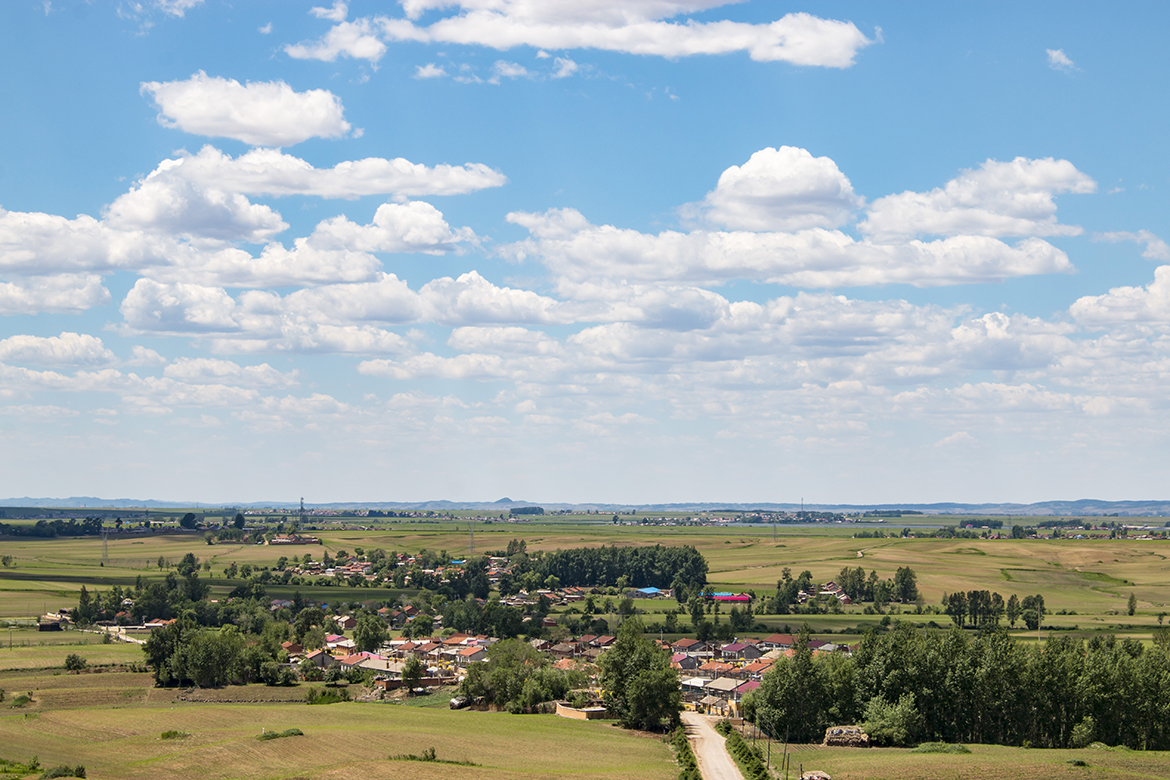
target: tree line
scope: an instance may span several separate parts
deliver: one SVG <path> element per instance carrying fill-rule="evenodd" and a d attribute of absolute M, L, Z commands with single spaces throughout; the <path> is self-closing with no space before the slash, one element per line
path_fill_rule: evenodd
<path fill-rule="evenodd" d="M 862 722 L 880 744 L 910 744 L 922 741 L 999 744 L 1059 748 L 1084 746 L 1093 741 L 1139 749 L 1170 750 L 1170 631 L 1160 630 L 1151 649 L 1134 640 L 1102 635 L 1086 641 L 1062 635 L 1033 646 L 1020 645 L 1001 628 L 971 634 L 956 627 L 947 632 L 922 632 L 901 621 L 888 633 L 867 632 L 854 655 L 812 655 L 804 633 L 793 658 L 780 658 L 764 677 L 759 688 L 745 698 L 745 717 L 776 737 L 790 732 L 793 742 L 820 741 L 826 727 Z"/>
<path fill-rule="evenodd" d="M 655 587 L 663 589 L 681 587 L 689 589 L 700 588 L 706 584 L 707 562 L 693 546 L 661 546 L 620 547 L 613 545 L 593 548 L 575 548 L 547 553 L 536 551 L 532 553 L 519 552 L 511 558 L 512 576 L 518 578 L 531 571 L 536 573 L 542 578 L 555 577 L 561 586 L 613 587 L 617 585 L 620 579 L 632 588 Z"/>

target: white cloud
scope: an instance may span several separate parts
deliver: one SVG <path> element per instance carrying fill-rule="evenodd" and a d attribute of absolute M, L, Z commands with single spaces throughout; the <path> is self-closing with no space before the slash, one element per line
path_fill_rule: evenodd
<path fill-rule="evenodd" d="M 1162 239 L 1147 229 L 1134 232 L 1122 231 L 1099 233 L 1093 235 L 1094 241 L 1120 242 L 1131 241 L 1137 243 L 1145 243 L 1145 248 L 1141 256 L 1153 260 L 1170 261 L 1170 246 Z"/>
<path fill-rule="evenodd" d="M 266 241 L 289 226 L 268 206 L 250 203 L 244 195 L 200 185 L 181 175 L 182 160 L 166 160 L 154 171 L 109 206 L 104 214 L 106 224 L 115 229 L 127 231 L 140 230 L 172 236 L 258 243 Z"/>
<path fill-rule="evenodd" d="M 755 231 L 794 230 L 815 227 L 837 227 L 847 223 L 853 210 L 864 205 L 864 199 L 855 194 L 849 180 L 828 157 L 815 158 L 805 149 L 783 146 L 778 149 L 768 148 L 755 152 L 743 166 L 731 166 L 721 174 L 716 189 L 707 195 L 704 203 L 706 219 L 729 228 Z"/>
<path fill-rule="evenodd" d="M 399 380 L 430 378 L 454 380 L 503 378 L 507 372 L 501 356 L 489 354 L 462 354 L 449 359 L 429 353 L 412 357 L 400 362 L 386 359 L 363 360 L 358 367 L 358 372 L 365 375 L 383 377 Z"/>
<path fill-rule="evenodd" d="M 446 77 L 448 75 L 443 67 L 437 66 L 433 63 L 428 63 L 424 66 L 417 66 L 414 78 L 419 79 L 426 79 Z"/>
<path fill-rule="evenodd" d="M 167 360 L 155 350 L 139 345 L 133 345 L 131 352 L 131 359 L 125 362 L 127 365 L 140 366 L 163 366 L 167 364 Z"/>
<path fill-rule="evenodd" d="M 977 442 L 976 438 L 966 431 L 958 431 L 934 443 L 936 447 L 946 447 L 963 446 L 973 444 Z"/>
<path fill-rule="evenodd" d="M 501 83 L 501 79 L 506 78 L 512 79 L 526 77 L 530 75 L 526 68 L 518 64 L 499 60 L 494 63 L 492 69 L 492 76 L 487 83 L 497 84 Z"/>
<path fill-rule="evenodd" d="M 251 366 L 244 366 L 232 361 L 204 358 L 181 358 L 166 367 L 163 373 L 165 377 L 192 384 L 228 384 L 255 387 L 291 387 L 299 384 L 298 372 L 283 373 L 273 368 L 267 363 Z"/>
<path fill-rule="evenodd" d="M 1010 162 L 986 161 L 979 169 L 967 170 L 944 186 L 926 193 L 906 192 L 877 199 L 870 206 L 867 218 L 858 225 L 859 229 L 876 240 L 891 241 L 918 235 L 1045 236 L 1081 234 L 1081 227 L 1059 224 L 1053 197 L 1059 193 L 1093 193 L 1097 183 L 1066 160 L 1017 158 Z"/>
<path fill-rule="evenodd" d="M 120 310 L 127 325 L 134 330 L 144 332 L 177 333 L 219 332 L 237 330 L 238 326 L 234 318 L 236 303 L 223 289 L 183 283 L 164 284 L 148 279 L 139 279 L 122 302 Z"/>
<path fill-rule="evenodd" d="M 532 291 L 495 286 L 474 270 L 455 279 L 445 277 L 431 281 L 421 288 L 420 295 L 430 306 L 432 320 L 448 324 L 523 323 L 550 323 L 567 321 L 559 302 Z"/>
<path fill-rule="evenodd" d="M 812 229 L 792 233 L 690 232 L 665 231 L 656 235 L 610 226 L 592 226 L 576 210 L 567 209 L 535 214 L 514 212 L 507 215 L 508 221 L 526 227 L 536 239 L 505 246 L 502 251 L 515 258 L 537 257 L 557 275 L 559 283 L 588 283 L 606 279 L 669 283 L 718 284 L 740 278 L 802 287 L 823 288 L 901 283 L 925 286 L 996 281 L 1018 276 L 1067 272 L 1073 269 L 1064 253 L 1042 239 L 1024 239 L 1014 246 L 983 236 L 959 236 L 931 242 L 911 241 L 894 245 L 858 241 L 839 231 Z"/>
<path fill-rule="evenodd" d="M 1070 72 L 1077 69 L 1074 62 L 1060 49 L 1046 49 L 1048 65 L 1051 69 L 1064 72 Z"/>
<path fill-rule="evenodd" d="M 157 121 L 165 127 L 176 128 L 192 134 L 233 138 L 255 146 L 288 146 L 314 137 L 339 138 L 350 131 L 340 99 L 327 90 L 319 89 L 297 92 L 284 82 L 248 82 L 245 86 L 233 79 L 210 77 L 201 71 L 183 81 L 141 83 L 141 91 L 152 95 L 160 111 Z"/>
<path fill-rule="evenodd" d="M 711 22 L 676 22 L 663 20 L 728 4 L 724 2 L 632 2 L 628 0 L 605 0 L 588 3 L 552 3 L 529 0 L 460 0 L 431 3 L 403 2 L 406 19 L 381 16 L 337 23 L 320 41 L 285 47 L 289 56 L 334 61 L 340 54 L 376 62 L 385 54 L 385 42 L 456 43 L 505 50 L 520 46 L 554 50 L 595 49 L 672 58 L 695 55 L 746 52 L 756 61 L 782 61 L 797 65 L 845 68 L 852 65 L 858 51 L 871 43 L 851 22 L 821 19 L 806 13 L 791 13 L 769 24 L 751 24 L 723 20 Z M 415 23 L 425 11 L 446 11 L 454 6 L 459 11 L 422 27 Z"/>
<path fill-rule="evenodd" d="M 115 355 L 103 345 L 101 339 L 90 335 L 63 331 L 60 336 L 42 337 L 27 335 L 16 335 L 0 340 L 0 361 L 47 366 L 98 366 L 111 364 L 116 360 Z"/>
<path fill-rule="evenodd" d="M 7 282 L 0 282 L 0 315 L 47 313 L 78 313 L 95 306 L 109 303 L 111 299 L 109 291 L 103 286 L 99 276 L 84 274 L 60 274 L 47 276 L 34 276 Z"/>
<path fill-rule="evenodd" d="M 154 0 L 154 5 L 165 13 L 169 15 L 181 18 L 185 15 L 186 11 L 202 4 L 205 0 Z"/>
<path fill-rule="evenodd" d="M 268 23 L 257 29 L 261 34 L 266 35 L 270 34 L 273 30 L 273 26 L 272 22 L 268 22 Z"/>
<path fill-rule="evenodd" d="M 566 78 L 575 74 L 580 71 L 580 66 L 574 61 L 568 58 L 557 57 L 554 61 L 555 69 L 551 76 L 554 79 Z"/>
<path fill-rule="evenodd" d="M 348 4 L 340 0 L 336 0 L 330 8 L 314 7 L 310 9 L 310 13 L 318 18 L 321 18 L 336 22 L 342 22 L 346 19 L 348 12 Z"/>
<path fill-rule="evenodd" d="M 386 46 L 377 36 L 376 26 L 368 19 L 360 19 L 353 22 L 343 21 L 337 24 L 319 41 L 287 45 L 283 48 L 286 54 L 295 59 L 311 59 L 329 62 L 334 62 L 340 55 L 355 59 L 365 59 L 372 63 L 378 62 L 386 52 Z"/>
<path fill-rule="evenodd" d="M 1104 295 L 1082 297 L 1071 305 L 1069 311 L 1077 321 L 1088 327 L 1101 328 L 1130 324 L 1164 329 L 1170 326 L 1170 265 L 1163 265 L 1155 269 L 1155 278 L 1149 285 L 1142 287 L 1127 286 L 1114 288 Z"/>
<path fill-rule="evenodd" d="M 348 249 L 366 252 L 421 252 L 429 254 L 442 254 L 457 250 L 461 244 L 477 242 L 477 236 L 468 228 L 452 230 L 439 211 L 428 203 L 417 201 L 404 203 L 387 203 L 379 206 L 371 223 L 367 225 L 357 225 L 342 215 L 319 223 L 308 240 L 311 245 L 329 248 Z"/>
<path fill-rule="evenodd" d="M 558 354 L 563 351 L 561 344 L 544 333 L 515 326 L 464 326 L 453 329 L 447 341 L 448 345 L 461 352 L 480 353 L 545 355 Z"/>
<path fill-rule="evenodd" d="M 376 194 L 391 194 L 398 196 L 455 195 L 505 185 L 507 177 L 483 164 L 469 163 L 461 166 L 441 165 L 430 167 L 403 159 L 368 158 L 340 163 L 332 168 L 319 169 L 304 160 L 275 149 L 254 149 L 234 159 L 211 146 L 204 146 L 197 155 L 186 155 L 178 158 L 182 164 L 173 171 L 205 186 L 243 194 L 292 195 L 312 195 L 328 198 L 353 198 Z"/>

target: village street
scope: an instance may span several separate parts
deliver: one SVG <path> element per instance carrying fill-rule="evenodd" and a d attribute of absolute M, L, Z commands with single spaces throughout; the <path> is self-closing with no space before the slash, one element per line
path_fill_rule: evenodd
<path fill-rule="evenodd" d="M 726 749 L 724 738 L 712 728 L 717 718 L 687 711 L 681 715 L 688 736 L 691 740 L 698 765 L 704 780 L 743 780 L 743 776 Z"/>

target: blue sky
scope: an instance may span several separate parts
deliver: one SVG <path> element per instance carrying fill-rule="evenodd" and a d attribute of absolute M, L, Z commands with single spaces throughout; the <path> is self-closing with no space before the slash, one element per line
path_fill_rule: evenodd
<path fill-rule="evenodd" d="M 290 2 L 12 0 L 0 13 L 0 442 L 6 497 L 87 495 L 209 501 L 344 500 L 743 501 L 890 502 L 1164 498 L 1170 362 L 1170 251 L 1165 4 L 1132 2 L 1109 11 L 1085 4 L 722 3 L 717 0 L 412 0 L 323 5 Z"/>

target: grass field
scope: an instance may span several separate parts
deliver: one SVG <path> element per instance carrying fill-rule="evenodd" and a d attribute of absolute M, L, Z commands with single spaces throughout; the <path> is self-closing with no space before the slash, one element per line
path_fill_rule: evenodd
<path fill-rule="evenodd" d="M 1170 541 L 1118 539 L 1108 540 L 853 539 L 851 526 L 781 527 L 774 532 L 770 526 L 692 527 L 614 525 L 595 518 L 589 522 L 546 520 L 517 524 L 476 524 L 474 548 L 479 552 L 505 548 L 511 538 L 523 538 L 531 551 L 608 544 L 692 544 L 709 560 L 709 579 L 716 588 L 771 593 L 786 567 L 795 574 L 808 569 L 816 582 L 835 578 L 842 568 L 859 566 L 889 578 L 900 565 L 914 568 L 926 604 L 938 604 L 945 592 L 977 589 L 1009 594 L 1043 594 L 1049 614 L 1046 623 L 1092 629 L 1148 632 L 1157 625 L 1157 613 L 1170 610 Z M 3 538 L 0 553 L 14 557 L 12 567 L 0 569 L 0 619 L 24 617 L 75 605 L 79 587 L 133 586 L 137 578 L 152 579 L 166 575 L 157 565 L 159 557 L 173 565 L 189 552 L 212 564 L 208 577 L 216 595 L 223 596 L 239 582 L 224 579 L 223 570 L 229 563 L 273 566 L 278 557 L 360 548 L 393 551 L 446 550 L 456 557 L 468 554 L 470 539 L 465 523 L 402 521 L 382 524 L 378 530 L 317 530 L 324 545 L 286 548 L 236 544 L 208 545 L 194 532 L 111 536 L 107 544 L 107 564 L 102 567 L 102 540 L 94 538 L 54 539 Z M 269 585 L 273 597 L 288 597 L 298 588 L 307 598 L 334 603 L 389 598 L 391 590 Z M 810 621 L 815 628 L 850 626 L 875 620 L 856 607 L 844 616 L 819 616 Z M 1138 599 L 1138 614 L 1131 618 L 1124 612 L 1131 592 Z M 915 518 L 915 522 L 938 525 L 941 518 Z M 764 619 L 766 623 L 780 625 L 794 618 Z"/>
<path fill-rule="evenodd" d="M 911 777 L 920 780 L 1021 780 L 1151 780 L 1170 776 L 1170 753 L 1150 751 L 1130 751 L 1122 749 L 1042 750 L 983 745 L 970 745 L 971 754 L 921 754 L 909 749 L 830 748 L 803 746 L 792 754 L 790 776 L 799 777 L 799 768 L 824 770 L 836 780 L 904 780 Z M 778 746 L 773 742 L 772 766 L 779 768 Z M 1075 766 L 1071 762 L 1084 761 L 1087 766 Z"/>
<path fill-rule="evenodd" d="M 351 703 L 312 707 L 301 704 L 192 704 L 175 700 L 176 691 L 153 689 L 150 674 L 37 674 L 0 673 L 0 686 L 9 690 L 8 702 L 0 706 L 0 757 L 24 761 L 36 754 L 43 766 L 84 764 L 89 778 L 518 778 L 640 778 L 668 780 L 677 774 L 668 748 L 660 739 L 618 729 L 607 723 L 574 721 L 550 716 L 522 716 L 374 703 Z M 433 746 L 439 758 L 474 762 L 477 766 L 387 760 L 390 754 L 420 753 Z M 305 735 L 262 742 L 256 738 L 262 731 L 300 728 Z M 8 706 L 15 693 L 31 691 L 34 702 L 19 709 Z M 163 740 L 160 733 L 172 730 L 190 733 L 189 737 Z"/>

